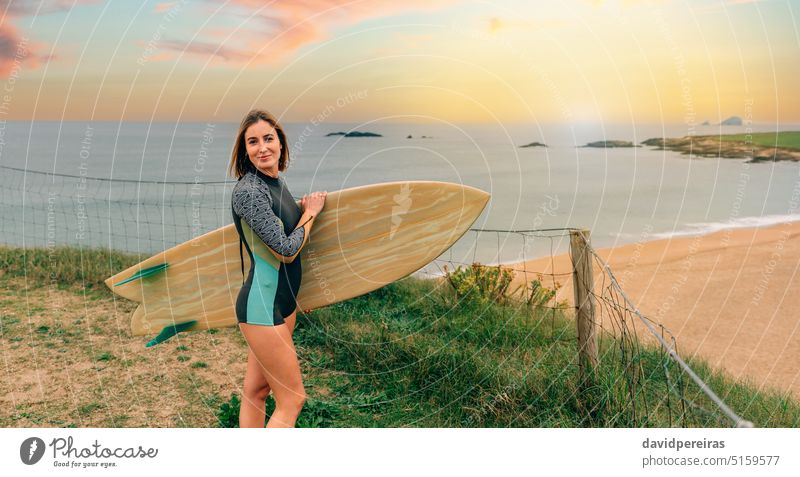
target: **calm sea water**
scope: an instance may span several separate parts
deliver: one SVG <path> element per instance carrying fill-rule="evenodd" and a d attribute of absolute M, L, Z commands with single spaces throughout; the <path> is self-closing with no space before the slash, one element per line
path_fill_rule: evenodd
<path fill-rule="evenodd" d="M 595 248 L 651 239 L 711 232 L 725 228 L 766 225 L 800 219 L 792 194 L 800 188 L 800 165 L 793 163 L 746 164 L 742 159 L 689 159 L 679 154 L 647 148 L 601 149 L 575 147 L 596 140 L 627 140 L 636 143 L 651 137 L 687 135 L 687 125 L 633 124 L 589 125 L 502 125 L 396 124 L 378 122 L 362 124 L 286 124 L 293 157 L 285 177 L 295 197 L 316 190 L 332 190 L 394 180 L 439 180 L 465 184 L 491 192 L 493 199 L 474 227 L 484 229 L 539 229 L 573 227 L 591 228 Z M 2 124 L 0 155 L 2 228 L 0 242 L 40 246 L 49 241 L 74 243 L 77 236 L 69 218 L 83 219 L 77 208 L 93 209 L 81 227 L 93 233 L 81 235 L 81 244 L 154 252 L 231 222 L 228 193 L 234 181 L 226 174 L 236 123 L 205 123 L 11 122 Z M 526 238 L 508 234 L 470 233 L 453 250 L 455 261 L 510 261 L 566 251 L 568 237 Z M 191 228 L 183 202 L 196 201 L 190 185 L 166 185 L 161 182 L 207 182 L 232 182 L 204 189 L 201 199 L 202 219 Z M 48 206 L 66 210 L 59 233 L 47 228 L 47 220 L 35 217 L 49 211 Z M 81 178 L 113 179 L 89 184 L 91 202 L 75 201 Z M 384 135 L 379 138 L 325 137 L 330 131 L 370 131 Z M 742 133 L 745 127 L 695 127 L 694 134 Z M 548 148 L 519 148 L 532 141 L 544 142 Z M 752 125 L 753 131 L 775 131 L 775 125 Z M 778 130 L 798 130 L 800 125 L 781 125 Z M 123 243 L 117 239 L 120 229 L 128 237 Z M 156 208 L 152 214 L 146 211 L 148 204 Z M 39 173 L 51 173 L 75 177 L 51 176 Z"/>

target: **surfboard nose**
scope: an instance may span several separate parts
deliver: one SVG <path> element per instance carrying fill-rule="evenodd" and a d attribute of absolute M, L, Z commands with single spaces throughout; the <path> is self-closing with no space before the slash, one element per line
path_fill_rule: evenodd
<path fill-rule="evenodd" d="M 464 189 L 466 194 L 470 195 L 474 201 L 480 203 L 485 207 L 491 197 L 491 194 L 481 189 L 466 185 L 461 185 Z"/>

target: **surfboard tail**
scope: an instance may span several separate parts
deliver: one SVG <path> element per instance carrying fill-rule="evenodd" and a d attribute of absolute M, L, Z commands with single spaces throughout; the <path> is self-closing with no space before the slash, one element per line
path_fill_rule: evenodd
<path fill-rule="evenodd" d="M 129 277 L 123 280 L 113 284 L 114 287 L 120 286 L 133 281 L 143 279 L 147 277 L 151 277 L 156 275 L 165 271 L 169 265 L 167 262 L 141 269 Z"/>

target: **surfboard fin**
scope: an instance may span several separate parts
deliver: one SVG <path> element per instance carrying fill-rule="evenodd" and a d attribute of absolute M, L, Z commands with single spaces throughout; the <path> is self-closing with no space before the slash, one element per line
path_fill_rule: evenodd
<path fill-rule="evenodd" d="M 143 269 L 142 269 L 130 277 L 114 285 L 114 286 L 118 286 L 138 279 L 154 275 L 165 270 L 168 266 L 168 263 L 164 263 Z"/>
<path fill-rule="evenodd" d="M 147 348 L 160 344 L 181 332 L 187 330 L 196 324 L 198 320 L 192 320 L 190 321 L 173 325 L 169 325 L 163 328 L 161 332 L 154 338 L 146 344 Z"/>

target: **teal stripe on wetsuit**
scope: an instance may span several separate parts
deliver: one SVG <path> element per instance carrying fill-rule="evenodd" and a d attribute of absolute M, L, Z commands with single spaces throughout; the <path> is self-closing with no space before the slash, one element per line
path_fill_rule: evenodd
<path fill-rule="evenodd" d="M 279 278 L 279 270 L 259 256 L 255 254 L 255 265 L 254 278 L 247 299 L 247 315 L 246 322 L 250 324 L 271 325 L 275 325 L 274 318 L 274 304 L 278 286 Z"/>
<path fill-rule="evenodd" d="M 232 195 L 232 210 L 234 223 L 251 260 L 250 270 L 237 298 L 236 307 L 237 320 L 241 323 L 265 325 L 280 325 L 296 308 L 296 296 L 300 287 L 302 267 L 299 255 L 290 263 L 283 263 L 274 256 L 267 247 L 286 258 L 295 255 L 301 248 L 305 235 L 304 227 L 296 228 L 302 213 L 282 179 L 274 178 L 256 170 L 243 175 L 234 188 Z"/>

